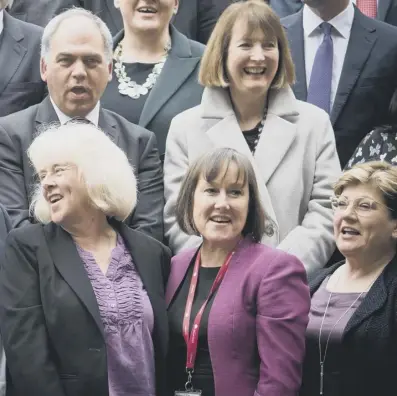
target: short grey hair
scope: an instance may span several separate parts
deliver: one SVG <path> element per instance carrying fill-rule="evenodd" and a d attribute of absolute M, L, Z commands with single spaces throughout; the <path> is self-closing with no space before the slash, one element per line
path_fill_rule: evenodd
<path fill-rule="evenodd" d="M 28 156 L 37 174 L 41 169 L 58 164 L 71 164 L 76 166 L 92 205 L 110 217 L 114 217 L 122 221 L 126 219 L 132 212 L 136 205 L 137 199 L 137 183 L 133 168 L 130 164 L 126 155 L 103 131 L 93 125 L 77 122 L 72 122 L 60 126 L 56 124 L 50 125 L 35 138 L 28 149 Z M 43 188 L 39 182 L 35 187 L 30 208 L 30 212 L 37 221 L 45 224 L 51 221 L 50 207 L 43 194 Z"/>
<path fill-rule="evenodd" d="M 54 17 L 46 26 L 43 33 L 41 43 L 41 58 L 47 59 L 50 48 L 52 38 L 58 29 L 61 23 L 66 20 L 78 16 L 86 17 L 94 23 L 98 28 L 103 39 L 105 51 L 105 56 L 108 63 L 112 63 L 113 53 L 113 41 L 111 33 L 106 24 L 97 16 L 91 12 L 82 8 L 74 7 Z"/>

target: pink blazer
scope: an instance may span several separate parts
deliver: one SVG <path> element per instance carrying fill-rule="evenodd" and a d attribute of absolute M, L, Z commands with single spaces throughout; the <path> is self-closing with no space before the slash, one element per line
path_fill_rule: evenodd
<path fill-rule="evenodd" d="M 302 264 L 296 257 L 282 251 L 260 244 L 252 242 L 249 238 L 245 238 L 234 255 L 224 279 L 216 295 L 209 315 L 208 334 L 209 351 L 213 368 L 216 396 L 288 396 L 297 395 L 301 382 L 302 363 L 305 350 L 305 335 L 310 305 L 310 298 L 305 269 Z M 166 292 L 166 299 L 168 306 L 185 275 L 196 249 L 188 249 L 172 258 L 171 271 Z"/>

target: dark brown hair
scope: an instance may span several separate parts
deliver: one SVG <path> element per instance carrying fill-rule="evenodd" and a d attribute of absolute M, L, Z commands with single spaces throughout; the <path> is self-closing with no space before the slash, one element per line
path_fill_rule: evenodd
<path fill-rule="evenodd" d="M 190 235 L 199 235 L 193 220 L 194 195 L 200 176 L 210 183 L 213 181 L 224 171 L 224 176 L 232 163 L 236 165 L 238 170 L 237 181 L 242 180 L 244 186 L 248 183 L 249 197 L 249 205 L 246 223 L 242 232 L 244 236 L 251 234 L 254 241 L 259 242 L 264 234 L 271 236 L 274 232 L 274 227 L 273 223 L 267 215 L 261 204 L 257 182 L 254 170 L 248 158 L 234 150 L 229 148 L 217 148 L 207 153 L 195 161 L 189 169 L 182 183 L 179 193 L 176 206 L 176 219 L 182 231 Z"/>

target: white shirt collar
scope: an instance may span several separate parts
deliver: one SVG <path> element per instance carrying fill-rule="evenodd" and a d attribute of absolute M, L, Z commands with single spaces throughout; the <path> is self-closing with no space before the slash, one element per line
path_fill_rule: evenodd
<path fill-rule="evenodd" d="M 2 8 L 0 11 L 0 36 L 4 28 L 4 11 Z"/>
<path fill-rule="evenodd" d="M 99 117 L 100 103 L 98 102 L 92 111 L 85 116 L 85 118 L 96 126 L 98 127 L 99 119 Z M 51 102 L 54 108 L 59 120 L 61 124 L 62 125 L 71 120 L 72 118 L 63 113 L 55 103 L 51 97 L 50 98 Z"/>
<path fill-rule="evenodd" d="M 329 21 L 327 23 L 331 24 L 338 33 L 345 38 L 349 37 L 354 18 L 354 5 L 350 2 L 346 9 Z M 304 31 L 306 36 L 311 36 L 318 28 L 324 21 L 317 15 L 305 4 L 303 11 L 303 23 Z"/>

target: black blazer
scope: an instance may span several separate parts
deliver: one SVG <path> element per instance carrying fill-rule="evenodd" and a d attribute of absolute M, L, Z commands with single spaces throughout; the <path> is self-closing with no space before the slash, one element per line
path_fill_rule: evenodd
<path fill-rule="evenodd" d="M 0 327 L 7 359 L 8 371 L 7 396 L 108 396 L 107 358 L 103 327 L 95 295 L 85 269 L 70 235 L 59 226 L 51 223 L 46 225 L 37 224 L 14 230 L 10 233 L 6 243 L 5 256 L 1 263 L 0 292 Z M 154 313 L 153 341 L 154 345 L 157 395 L 161 396 L 165 387 L 165 359 L 168 341 L 168 325 L 164 294 L 170 266 L 170 251 L 157 241 L 116 221 L 110 222 L 124 239 L 148 294 Z"/>
<path fill-rule="evenodd" d="M 337 149 L 342 167 L 344 167 L 363 137 L 376 126 L 387 123 L 389 103 L 397 85 L 397 28 L 367 17 L 355 7 L 355 14 L 343 68 L 332 111 L 330 116 L 335 133 Z M 306 102 L 307 96 L 307 87 L 304 54 L 303 11 L 298 13 L 285 18 L 281 20 L 287 32 L 293 59 L 296 69 L 297 82 L 293 87 L 296 98 Z"/>
<path fill-rule="evenodd" d="M 172 47 L 167 59 L 155 85 L 149 93 L 139 118 L 139 125 L 155 133 L 161 158 L 164 159 L 166 140 L 171 121 L 177 115 L 185 110 L 200 104 L 203 88 L 198 82 L 198 71 L 200 62 L 204 49 L 203 45 L 194 41 L 190 40 L 171 25 L 170 31 L 172 42 Z M 109 83 L 101 99 L 101 103 L 103 107 L 113 111 L 118 112 L 120 101 L 133 101 L 133 99 L 119 94 L 118 87 L 119 83 L 113 71 L 113 78 Z M 115 49 L 124 36 L 124 31 L 120 31 L 113 40 Z M 118 113 L 128 120 L 131 114 Z"/>
<path fill-rule="evenodd" d="M 377 19 L 396 26 L 397 24 L 397 0 L 378 0 L 378 8 Z M 297 12 L 304 6 L 302 0 L 269 0 L 269 3 L 271 6 L 277 13 L 281 17 L 285 17 Z"/>
<path fill-rule="evenodd" d="M 49 98 L 45 98 L 42 103 L 0 119 L 0 178 L 3 188 L 0 189 L 0 201 L 6 208 L 11 217 L 14 227 L 29 224 L 29 214 L 28 210 L 31 200 L 33 188 L 37 180 L 32 167 L 26 153 L 37 131 L 48 123 L 59 122 L 58 118 Z M 122 117 L 110 111 L 101 108 L 99 118 L 99 127 L 112 138 L 115 143 L 126 153 L 130 163 L 134 168 L 138 181 L 138 203 L 132 215 L 125 222 L 133 228 L 142 231 L 161 241 L 163 237 L 163 208 L 164 204 L 162 167 L 157 148 L 156 139 L 153 133 L 139 126 L 130 123 Z"/>
<path fill-rule="evenodd" d="M 41 102 L 46 94 L 46 84 L 41 80 L 40 71 L 40 42 L 43 29 L 37 26 L 19 20 L 13 17 L 4 11 L 4 28 L 0 38 L 0 117 L 10 114 Z"/>
<path fill-rule="evenodd" d="M 114 7 L 114 0 L 14 0 L 10 12 L 16 17 L 41 26 L 45 26 L 52 17 L 60 12 L 73 6 L 84 8 L 91 11 L 102 19 L 106 23 L 113 35 L 123 29 L 123 25 L 120 11 Z M 180 0 L 179 9 L 177 15 L 173 18 L 173 23 L 177 28 L 181 32 L 191 39 L 206 43 L 220 15 L 223 11 L 233 0 Z"/>
<path fill-rule="evenodd" d="M 342 387 L 341 392 L 336 396 L 389 396 L 397 394 L 397 256 L 387 266 L 368 292 L 360 305 L 348 322 L 343 334 L 341 350 L 343 365 L 340 369 Z M 316 341 L 314 345 L 306 345 L 307 352 L 303 368 L 303 381 L 300 396 L 312 396 L 305 387 L 305 379 L 314 375 L 319 375 L 319 366 L 318 345 Z M 319 287 L 324 279 L 344 263 L 343 261 L 321 270 L 309 280 L 310 291 L 311 297 Z M 318 351 L 314 354 L 309 352 Z"/>

